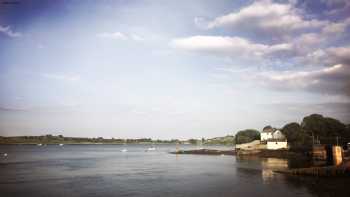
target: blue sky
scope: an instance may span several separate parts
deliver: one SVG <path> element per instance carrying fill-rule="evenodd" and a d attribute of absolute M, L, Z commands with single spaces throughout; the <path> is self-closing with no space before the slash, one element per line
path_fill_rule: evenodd
<path fill-rule="evenodd" d="M 319 113 L 337 118 L 349 124 L 350 117 L 350 2 L 345 0 L 299 1 L 295 0 L 285 1 L 221 1 L 201 0 L 185 1 L 129 0 L 111 1 L 67 1 L 17 1 L 11 4 L 0 3 L 0 135 L 26 135 L 59 134 L 70 136 L 106 137 L 125 138 L 148 137 L 166 139 L 172 138 L 211 137 L 233 134 L 240 129 L 252 128 L 259 129 L 269 124 L 278 128 L 291 121 L 300 122 L 303 117 L 312 113 Z"/>

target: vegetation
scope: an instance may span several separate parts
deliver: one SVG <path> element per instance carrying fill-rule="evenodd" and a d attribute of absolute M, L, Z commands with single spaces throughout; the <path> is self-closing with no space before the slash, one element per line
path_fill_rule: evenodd
<path fill-rule="evenodd" d="M 286 125 L 281 129 L 282 133 L 286 136 L 288 142 L 291 149 L 310 149 L 312 144 L 312 139 L 308 133 L 307 134 L 300 125 L 299 123 L 293 122 L 294 123 L 289 123 Z"/>
<path fill-rule="evenodd" d="M 234 143 L 234 141 L 235 137 L 231 135 L 228 135 L 224 137 L 218 137 L 210 139 L 208 139 L 204 140 L 204 144 L 209 145 L 233 145 Z"/>
<path fill-rule="evenodd" d="M 128 139 L 117 139 L 113 138 L 109 139 L 105 139 L 102 137 L 92 138 L 70 137 L 65 137 L 61 135 L 56 136 L 49 134 L 51 135 L 35 136 L 26 136 L 4 137 L 0 137 L 0 144 L 125 144 L 123 143 L 130 144 L 154 144 L 152 143 L 159 144 L 182 144 L 187 143 L 194 144 L 198 144 L 200 143 L 208 145 L 232 145 L 235 137 L 231 136 L 220 137 L 209 139 L 198 139 L 180 140 L 176 139 L 166 140 L 162 140 L 158 139 L 154 140 L 150 138 Z"/>
<path fill-rule="evenodd" d="M 0 137 L 0 144 L 56 144 L 122 144 L 126 143 L 131 144 L 140 144 L 159 143 L 182 143 L 181 141 L 176 139 L 168 140 L 153 140 L 150 138 L 128 139 L 117 139 L 113 138 L 109 139 L 105 139 L 102 137 L 92 138 L 70 137 L 64 137 L 61 135 L 56 136 L 52 135 L 44 135 L 42 136 L 27 136 L 5 137 Z"/>
<path fill-rule="evenodd" d="M 334 144 L 339 143 L 337 144 L 344 145 L 350 141 L 350 130 L 348 126 L 333 118 L 328 117 L 324 117 L 318 114 L 313 114 L 303 118 L 301 124 L 295 123 L 289 123 L 282 128 L 282 131 L 290 144 L 291 148 L 310 148 L 313 143 L 330 144 Z"/>
<path fill-rule="evenodd" d="M 337 144 L 345 146 L 350 140 L 350 124 L 346 125 L 338 120 L 333 118 L 327 117 L 317 114 L 311 114 L 311 115 L 304 117 L 301 124 L 294 122 L 286 124 L 281 130 L 286 137 L 290 147 L 293 150 L 306 150 L 311 148 L 313 143 L 330 144 Z M 236 133 L 235 139 L 235 143 L 238 144 L 247 143 L 256 140 L 260 139 L 260 134 L 258 131 L 251 129 L 240 131 Z M 269 125 L 263 128 L 264 131 L 271 131 L 276 130 Z"/>
<path fill-rule="evenodd" d="M 190 139 L 189 138 L 188 143 L 193 144 L 197 144 L 198 142 L 198 140 L 196 139 Z"/>
<path fill-rule="evenodd" d="M 245 129 L 247 130 L 238 131 L 235 137 L 235 143 L 237 144 L 248 143 L 255 140 L 260 140 L 260 132 L 256 130 L 252 129 Z"/>
<path fill-rule="evenodd" d="M 272 126 L 268 125 L 264 127 L 263 130 L 264 131 L 272 131 L 273 130 Z"/>
<path fill-rule="evenodd" d="M 312 136 L 317 136 L 321 138 L 333 138 L 338 136 L 339 137 L 349 138 L 350 136 L 349 130 L 347 130 L 347 126 L 338 120 L 332 118 L 326 117 L 321 116 L 323 115 L 316 114 L 312 114 L 312 115 L 305 117 L 304 118 L 301 124 L 302 128 Z"/>
<path fill-rule="evenodd" d="M 211 145 L 229 145 L 247 143 L 256 140 L 260 140 L 260 132 L 253 129 L 248 129 L 246 130 L 238 131 L 235 136 L 230 135 L 223 137 L 219 137 L 208 139 L 195 139 L 183 140 L 181 141 L 177 139 L 165 140 L 154 140 L 150 138 L 128 139 L 105 139 L 101 137 L 93 138 L 67 137 L 60 135 L 27 136 L 7 137 L 0 137 L 0 144 L 62 144 L 93 144 L 97 143 L 110 144 L 122 144 L 127 143 L 138 144 L 161 143 L 180 144 L 185 143 Z M 345 125 L 338 120 L 317 114 L 313 114 L 303 118 L 301 124 L 294 122 L 286 124 L 281 130 L 286 137 L 292 149 L 303 149 L 310 148 L 313 142 L 318 142 L 324 144 L 335 144 L 337 143 L 343 145 L 350 141 L 350 124 Z M 273 130 L 272 126 L 266 126 L 263 130 Z"/>

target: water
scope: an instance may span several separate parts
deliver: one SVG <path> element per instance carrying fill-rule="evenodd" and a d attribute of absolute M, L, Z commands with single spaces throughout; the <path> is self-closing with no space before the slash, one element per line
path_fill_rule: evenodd
<path fill-rule="evenodd" d="M 68 145 L 61 146 L 55 145 L 40 146 L 29 145 L 0 145 L 0 196 L 4 197 L 29 196 L 66 196 L 180 196 L 209 196 L 213 197 L 220 196 L 267 196 L 271 197 L 306 196 L 348 196 L 350 191 L 347 187 L 350 183 L 349 179 L 332 179 L 308 177 L 297 177 L 274 173 L 273 169 L 285 169 L 301 162 L 270 158 L 266 159 L 253 158 L 239 159 L 233 156 L 174 155 L 167 152 L 175 150 L 175 145 L 157 145 L 155 151 L 144 151 L 151 146 L 143 145 Z M 184 146 L 180 148 L 190 149 L 197 148 L 192 146 Z M 125 147 L 128 152 L 121 152 Z M 5 158 L 4 153 L 8 154 Z M 219 147 L 224 149 L 228 147 Z"/>

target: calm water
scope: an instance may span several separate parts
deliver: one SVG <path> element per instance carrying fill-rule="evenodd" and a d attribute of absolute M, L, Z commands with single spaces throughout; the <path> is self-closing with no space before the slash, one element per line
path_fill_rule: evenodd
<path fill-rule="evenodd" d="M 231 156 L 172 155 L 167 152 L 175 150 L 175 146 L 169 145 L 158 145 L 155 151 L 144 152 L 150 146 L 140 145 L 67 145 L 61 147 L 57 145 L 40 146 L 28 145 L 0 145 L 0 197 L 33 196 L 66 196 L 174 196 L 261 196 L 277 197 L 300 196 L 350 196 L 350 179 L 302 177 L 296 177 L 273 173 L 273 169 L 281 169 L 300 165 L 300 161 L 291 161 L 270 158 L 266 159 L 241 159 Z M 128 152 L 121 152 L 122 148 L 127 148 Z M 2 157 L 3 153 L 7 153 L 8 157 Z M 184 146 L 188 149 L 195 147 Z"/>

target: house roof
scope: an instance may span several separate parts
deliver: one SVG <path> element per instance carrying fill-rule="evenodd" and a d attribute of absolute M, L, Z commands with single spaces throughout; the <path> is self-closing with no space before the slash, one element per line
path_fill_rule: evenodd
<path fill-rule="evenodd" d="M 272 128 L 264 128 L 262 132 L 263 133 L 272 133 L 276 131 L 276 129 Z"/>

